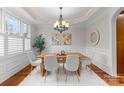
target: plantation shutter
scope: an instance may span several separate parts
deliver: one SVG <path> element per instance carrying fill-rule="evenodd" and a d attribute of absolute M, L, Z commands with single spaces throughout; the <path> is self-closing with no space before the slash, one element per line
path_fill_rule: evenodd
<path fill-rule="evenodd" d="M 23 52 L 23 39 L 22 38 L 18 38 L 18 43 L 17 41 L 18 47 L 18 52 Z"/>
<path fill-rule="evenodd" d="M 17 38 L 9 37 L 8 38 L 8 54 L 12 54 L 17 53 Z"/>
<path fill-rule="evenodd" d="M 20 52 L 24 51 L 23 50 L 23 39 L 22 38 L 12 37 L 8 37 L 8 54 L 14 54 Z"/>
<path fill-rule="evenodd" d="M 26 37 L 25 42 L 25 48 L 26 52 L 27 50 L 31 50 L 31 46 L 30 39 L 27 39 Z"/>
<path fill-rule="evenodd" d="M 4 56 L 4 36 L 0 36 L 0 57 L 3 56 Z"/>

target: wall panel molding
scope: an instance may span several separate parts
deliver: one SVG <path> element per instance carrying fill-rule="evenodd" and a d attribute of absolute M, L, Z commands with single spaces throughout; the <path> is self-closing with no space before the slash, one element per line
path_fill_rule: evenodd
<path fill-rule="evenodd" d="M 13 75 L 15 74 L 29 64 L 29 61 L 26 54 L 23 54 L 19 55 L 17 57 L 17 55 L 7 59 L 2 60 L 2 62 L 0 64 L 0 83 L 9 78 Z"/>
<path fill-rule="evenodd" d="M 93 63 L 104 71 L 109 74 L 111 74 L 111 67 L 112 65 L 110 61 L 110 57 L 109 50 L 107 49 L 93 48 L 88 47 L 87 49 L 86 47 L 86 55 L 91 58 L 93 58 Z"/>

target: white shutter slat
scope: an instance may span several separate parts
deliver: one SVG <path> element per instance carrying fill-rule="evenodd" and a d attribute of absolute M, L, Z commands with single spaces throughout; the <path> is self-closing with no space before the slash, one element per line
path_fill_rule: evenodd
<path fill-rule="evenodd" d="M 17 42 L 16 38 L 10 37 L 8 37 L 8 54 L 12 54 L 16 53 L 17 49 L 17 43 L 16 40 Z"/>
<path fill-rule="evenodd" d="M 19 38 L 18 41 L 18 52 L 22 52 L 23 50 L 23 39 Z"/>
<path fill-rule="evenodd" d="M 23 39 L 22 38 L 14 37 L 9 37 L 8 40 L 8 54 L 13 54 L 21 52 L 23 52 Z"/>
<path fill-rule="evenodd" d="M 4 36 L 0 36 L 0 56 L 4 56 Z"/>

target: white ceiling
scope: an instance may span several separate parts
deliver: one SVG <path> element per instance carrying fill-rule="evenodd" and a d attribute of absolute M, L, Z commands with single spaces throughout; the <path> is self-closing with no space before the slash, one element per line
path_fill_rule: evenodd
<path fill-rule="evenodd" d="M 49 24 L 53 23 L 52 24 L 58 19 L 60 14 L 60 10 L 59 7 L 24 7 L 23 9 L 29 13 L 35 20 L 36 23 L 38 24 L 42 24 L 51 23 Z M 63 14 L 63 18 L 69 22 L 71 24 L 77 23 L 85 21 L 90 17 L 97 11 L 98 11 L 99 8 L 95 8 L 94 6 L 94 8 L 90 7 L 63 7 L 62 14 Z"/>

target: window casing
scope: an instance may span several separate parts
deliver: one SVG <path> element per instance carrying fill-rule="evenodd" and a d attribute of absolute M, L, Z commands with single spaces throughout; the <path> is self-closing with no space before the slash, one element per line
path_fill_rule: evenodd
<path fill-rule="evenodd" d="M 28 24 L 27 24 L 23 22 L 22 25 L 22 35 L 25 37 L 27 37 L 28 33 Z"/>
<path fill-rule="evenodd" d="M 29 24 L 28 27 L 28 36 L 26 37 L 31 38 L 31 28 Z"/>

